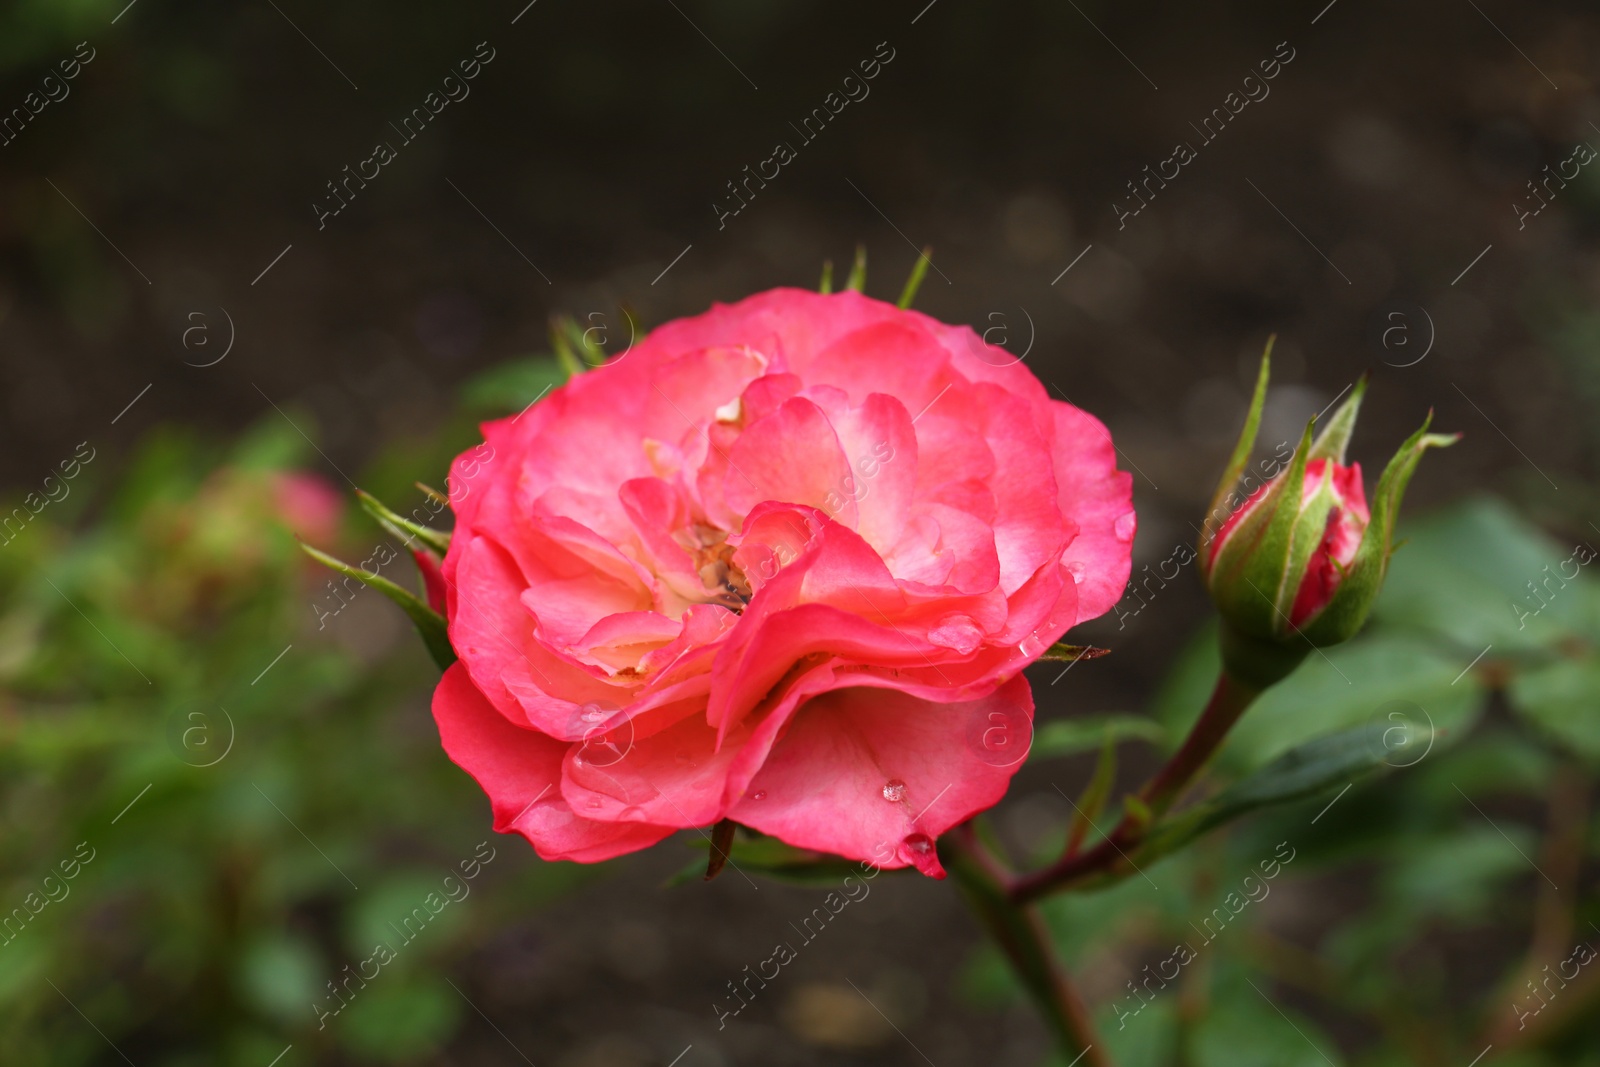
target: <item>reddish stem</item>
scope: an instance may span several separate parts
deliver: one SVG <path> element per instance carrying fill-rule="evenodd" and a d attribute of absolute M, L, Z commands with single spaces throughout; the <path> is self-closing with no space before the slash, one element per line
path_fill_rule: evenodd
<path fill-rule="evenodd" d="M 1014 902 L 1023 904 L 1058 890 L 1090 874 L 1112 869 L 1120 862 L 1131 863 L 1126 854 L 1138 846 L 1149 826 L 1179 799 L 1192 780 L 1209 761 L 1236 722 L 1260 692 L 1222 672 L 1207 705 L 1178 750 L 1137 795 L 1147 812 L 1127 812 L 1107 837 L 1085 852 L 1067 854 L 1050 866 L 1013 880 L 1008 893 Z"/>

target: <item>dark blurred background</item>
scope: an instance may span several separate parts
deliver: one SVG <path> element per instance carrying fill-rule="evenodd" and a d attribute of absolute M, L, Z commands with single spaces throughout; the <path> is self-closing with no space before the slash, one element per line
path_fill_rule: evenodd
<path fill-rule="evenodd" d="M 776 285 L 816 286 L 824 260 L 842 277 L 859 243 L 868 249 L 868 293 L 893 300 L 923 245 L 933 257 L 916 306 L 1012 349 L 1055 391 L 1105 420 L 1136 482 L 1138 568 L 1190 539 L 1240 419 L 1262 345 L 1276 332 L 1275 390 L 1261 438 L 1268 453 L 1368 371 L 1373 382 L 1354 452 L 1370 475 L 1427 413 L 1464 442 L 1427 460 L 1407 505 L 1420 515 L 1486 489 L 1560 545 L 1594 536 L 1600 431 L 1600 167 L 1576 164 L 1578 143 L 1600 146 L 1600 16 L 1587 4 L 1466 1 L 1161 4 L 908 2 L 368 3 L 11 0 L 0 15 L 0 488 L 20 501 L 86 442 L 95 454 L 70 496 L 17 536 L 5 561 L 6 873 L 17 901 L 84 835 L 101 835 L 104 900 L 37 930 L 0 951 L 0 998 L 22 1062 L 260 1064 L 403 1062 L 619 1067 L 748 1063 L 1036 1063 L 1047 1053 L 1044 1031 L 971 954 L 979 936 L 946 886 L 888 877 L 773 993 L 719 1032 L 711 1003 L 820 893 L 726 875 L 708 886 L 656 887 L 696 855 L 677 841 L 596 871 L 542 866 L 518 840 L 498 839 L 478 906 L 376 1009 L 319 1031 L 308 1003 L 358 952 L 347 932 L 362 899 L 302 848 L 313 839 L 399 900 L 489 837 L 487 805 L 436 749 L 416 645 L 383 604 L 362 602 L 317 628 L 321 577 L 301 570 L 284 532 L 250 548 L 284 500 L 259 493 L 264 471 L 309 470 L 345 496 L 354 482 L 411 507 L 489 410 L 504 368 L 546 350 L 550 317 L 569 313 L 620 352 L 632 331 Z M 1054 670 L 1035 676 L 1041 719 L 1145 707 L 1205 605 L 1186 578 L 1131 617 L 1102 620 L 1080 636 L 1115 651 L 1053 686 Z M 227 690 L 257 703 L 266 741 L 205 769 L 171 716 Z M 1020 775 L 1007 832 L 1029 849 L 1094 765 L 1086 755 Z M 1354 891 L 1338 880 L 1279 897 L 1286 928 L 1311 932 Z M 876 56 L 879 72 L 809 143 L 794 128 Z M 394 128 L 474 56 L 482 67 L 411 141 Z M 1195 129 L 1273 57 L 1288 60 L 1212 141 Z M 1183 140 L 1198 152 L 1135 216 L 1130 191 Z M 797 153 L 736 215 L 730 190 L 781 141 Z M 109 818 L 148 780 L 146 845 L 121 847 Z M 383 140 L 397 152 L 334 216 L 331 190 Z M 1383 1044 L 1362 1024 L 1333 1012 L 1320 1020 L 1353 1061 Z M 350 515 L 328 518 L 348 559 L 361 559 L 381 534 Z M 68 743 L 44 717 L 89 704 L 99 725 Z M 1122 985 L 1104 950 L 1087 984 L 1099 1004 Z M 276 773 L 299 835 L 259 804 L 273 789 Z M 1481 934 L 1469 954 L 1513 954 L 1501 929 Z M 210 535 L 214 583 L 194 579 L 196 543 Z M 107 662 L 91 670 L 65 651 L 68 633 Z M 36 822 L 77 792 L 57 838 Z M 279 682 L 249 680 L 288 642 Z M 1126 755 L 1128 778 L 1155 758 L 1145 748 Z M 146 895 L 172 895 L 159 922 Z"/>

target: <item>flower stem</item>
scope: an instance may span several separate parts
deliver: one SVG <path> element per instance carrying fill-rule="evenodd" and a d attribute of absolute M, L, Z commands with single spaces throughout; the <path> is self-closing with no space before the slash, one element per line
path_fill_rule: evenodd
<path fill-rule="evenodd" d="M 1066 1061 L 1086 1067 L 1113 1067 L 1106 1050 L 1097 1037 L 1089 1010 L 1056 955 L 1048 929 L 1035 908 L 1013 902 L 1007 890 L 1008 875 L 997 860 L 980 842 L 970 822 L 952 829 L 939 839 L 940 858 L 989 934 L 994 939 L 1047 1022 Z"/>
<path fill-rule="evenodd" d="M 1137 795 L 1142 812 L 1128 811 L 1107 837 L 1086 851 L 1065 855 L 1053 865 L 1017 878 L 1010 886 L 1010 900 L 1019 904 L 1030 902 L 1092 874 L 1111 869 L 1119 862 L 1131 864 L 1126 854 L 1139 844 L 1150 825 L 1179 799 L 1187 786 L 1212 757 L 1238 719 L 1259 694 L 1259 690 L 1239 681 L 1224 670 L 1219 677 L 1209 702 L 1178 750 Z"/>

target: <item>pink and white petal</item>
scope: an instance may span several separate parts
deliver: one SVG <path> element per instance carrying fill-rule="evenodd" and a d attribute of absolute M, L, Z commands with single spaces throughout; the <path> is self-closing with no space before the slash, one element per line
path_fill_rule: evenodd
<path fill-rule="evenodd" d="M 719 750 L 716 733 L 699 714 L 689 714 L 651 736 L 630 736 L 626 729 L 613 729 L 583 745 L 572 746 L 562 765 L 561 792 L 574 811 L 594 820 L 668 825 L 680 828 L 710 825 L 724 817 L 723 799 L 728 769 L 741 747 L 742 731 L 736 731 Z"/>
<path fill-rule="evenodd" d="M 449 616 L 448 633 L 452 645 L 471 678 L 489 701 L 512 722 L 526 722 L 519 700 L 501 681 L 507 667 L 524 659 L 526 647 L 534 622 L 517 598 L 526 582 L 508 554 L 490 539 L 458 532 L 453 539 L 447 563 L 454 563 L 454 580 L 451 586 L 457 601 Z"/>
<path fill-rule="evenodd" d="M 1103 615 L 1121 598 L 1131 570 L 1131 549 L 1137 521 L 1132 506 L 1132 475 L 1117 469 L 1117 456 L 1108 430 L 1093 416 L 1065 402 L 1051 402 L 1057 427 L 1052 449 L 1061 511 L 1079 530 L 1061 557 L 1078 586 L 1078 623 Z"/>
<path fill-rule="evenodd" d="M 962 594 L 976 594 L 996 589 L 1000 579 L 1000 568 L 994 533 L 990 525 L 967 512 L 940 504 L 918 502 L 910 521 L 903 525 L 900 538 L 885 557 L 885 563 L 897 579 L 929 587 L 947 587 Z"/>
<path fill-rule="evenodd" d="M 774 370 L 791 370 L 817 381 L 817 376 L 806 371 L 813 356 L 840 337 L 874 323 L 904 316 L 892 305 L 848 291 L 825 296 L 809 290 L 781 288 L 754 295 L 734 304 L 716 304 L 706 313 L 664 324 L 640 344 L 658 346 L 663 351 L 680 351 L 715 346 L 749 346 L 773 359 Z"/>
<path fill-rule="evenodd" d="M 1047 561 L 1059 559 L 1069 534 L 1061 514 L 1049 443 L 1035 427 L 1027 402 L 987 382 L 963 391 L 953 391 L 940 402 L 952 406 L 948 413 L 981 428 L 996 466 L 988 486 L 995 496 L 995 517 L 991 524 L 1000 563 L 1000 584 L 1007 594 L 1015 591 Z"/>
<path fill-rule="evenodd" d="M 914 418 L 937 402 L 945 389 L 961 389 L 962 378 L 950 370 L 939 343 L 921 322 L 900 314 L 890 321 L 880 321 L 840 336 L 808 360 L 796 360 L 791 354 L 791 363 L 808 384 L 830 384 L 845 389 L 853 403 L 860 404 L 873 392 L 897 397 Z"/>
<path fill-rule="evenodd" d="M 993 716 L 1031 721 L 1033 702 L 1027 682 L 1018 676 L 988 697 L 969 702 L 936 704 L 894 691 L 854 688 L 832 690 L 809 700 L 795 712 L 786 730 L 727 817 L 791 844 L 893 868 L 911 865 L 932 877 L 944 877 L 932 844 L 942 832 L 999 802 L 1021 760 L 1002 767 L 972 739 L 975 727 L 979 738 Z"/>
<path fill-rule="evenodd" d="M 651 846 L 673 832 L 674 827 L 629 823 L 608 823 L 579 818 L 564 799 L 559 788 L 562 759 L 571 746 L 508 723 L 478 691 L 460 662 L 447 669 L 433 697 L 433 712 L 446 754 L 481 785 L 491 802 L 496 832 L 522 834 L 544 860 L 569 860 L 593 863 Z"/>
<path fill-rule="evenodd" d="M 776 412 L 747 426 L 727 455 L 730 469 L 723 481 L 723 493 L 729 507 L 739 514 L 747 514 L 762 502 L 770 501 L 815 507 L 854 529 L 857 521 L 856 501 L 846 494 L 851 467 L 835 432 L 824 411 L 811 401 L 797 396 L 783 403 Z"/>
<path fill-rule="evenodd" d="M 910 414 L 897 398 L 874 392 L 860 406 L 844 410 L 831 418 L 851 471 L 846 492 L 855 499 L 859 516 L 856 530 L 882 555 L 892 548 L 909 518 L 916 490 L 918 466 L 918 444 Z"/>

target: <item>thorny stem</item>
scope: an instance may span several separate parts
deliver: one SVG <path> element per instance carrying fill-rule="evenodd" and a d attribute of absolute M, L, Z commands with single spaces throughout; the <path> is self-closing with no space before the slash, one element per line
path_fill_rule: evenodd
<path fill-rule="evenodd" d="M 1066 1061 L 1088 1067 L 1113 1067 L 1106 1049 L 1099 1041 L 1087 1006 L 1056 954 L 1052 938 L 1036 908 L 1013 902 L 1007 891 L 1008 873 L 979 839 L 970 821 L 942 835 L 939 845 L 941 859 L 974 912 L 1005 955 L 1012 968 L 1044 1016 Z"/>
<path fill-rule="evenodd" d="M 1140 843 L 1149 826 L 1176 801 L 1217 750 L 1234 724 L 1260 692 L 1222 671 L 1210 700 L 1179 749 L 1137 795 L 1144 811 L 1129 810 L 1107 837 L 1085 852 L 1067 854 L 1050 866 L 1011 881 L 1008 894 L 1015 904 L 1028 903 L 1092 874 L 1113 869 L 1120 863 L 1131 863 L 1126 854 Z"/>

